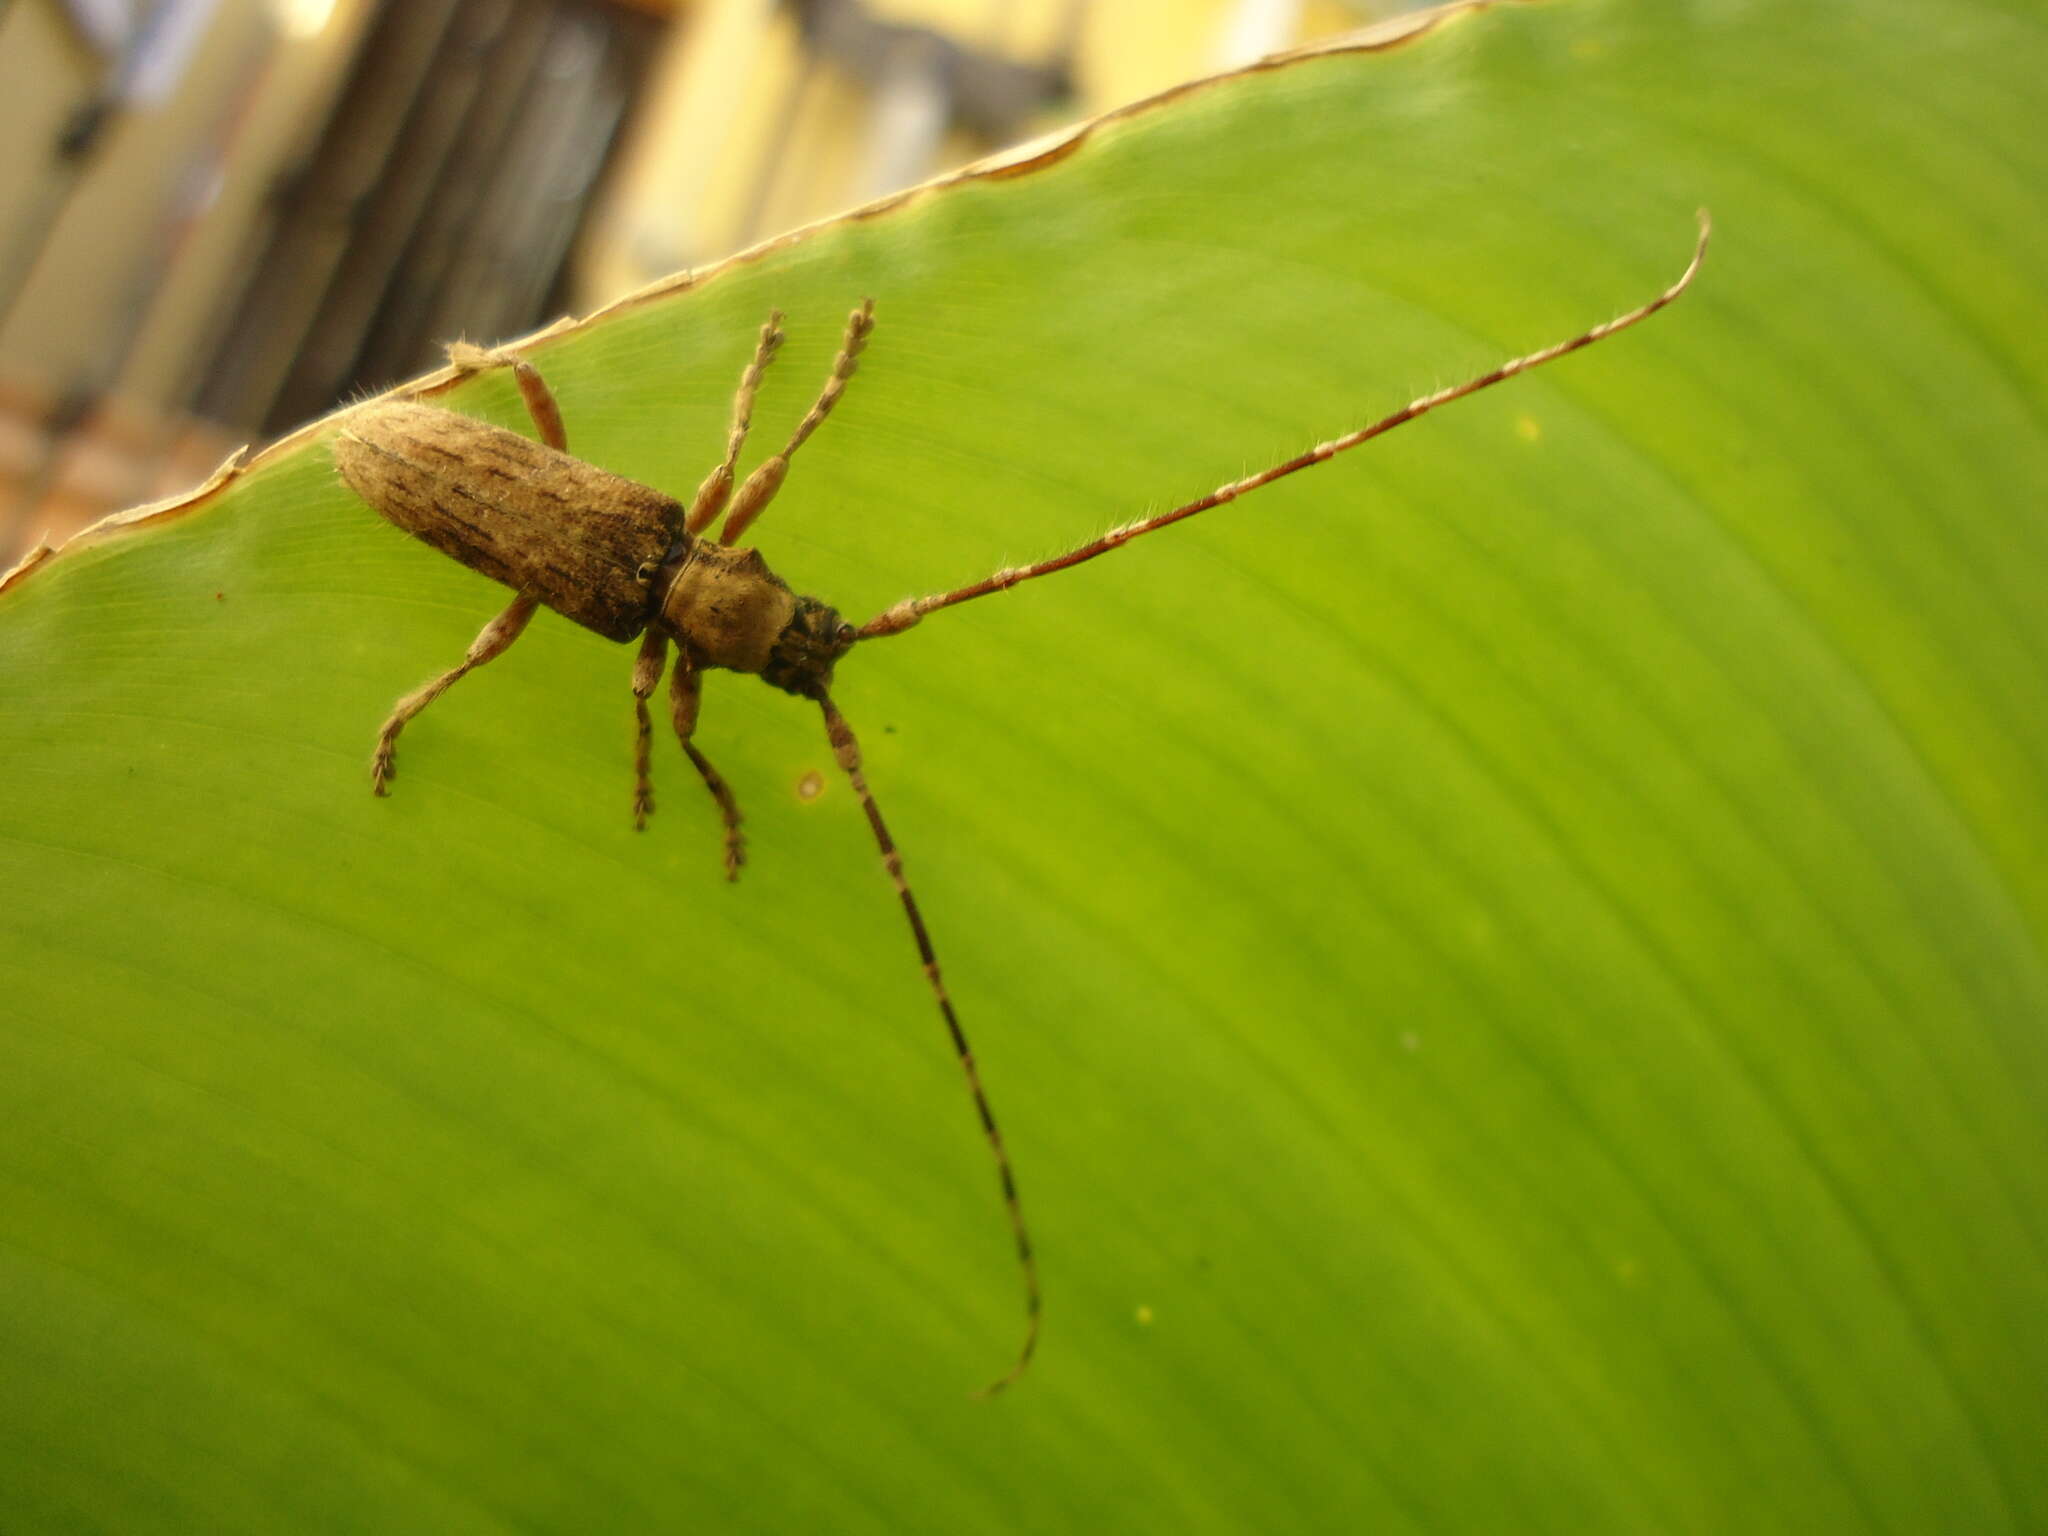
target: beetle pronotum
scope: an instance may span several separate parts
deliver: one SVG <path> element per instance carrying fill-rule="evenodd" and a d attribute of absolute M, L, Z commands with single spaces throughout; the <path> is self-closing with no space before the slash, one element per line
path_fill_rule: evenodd
<path fill-rule="evenodd" d="M 901 633 L 936 611 L 1062 571 L 1340 454 L 1444 405 L 1633 326 L 1678 298 L 1699 271 L 1710 231 L 1703 210 L 1696 249 L 1681 275 L 1651 301 L 1584 332 L 1414 401 L 1382 419 L 1169 511 L 1127 523 L 1059 556 L 999 571 L 963 587 L 899 602 L 856 628 L 819 600 L 794 594 L 753 549 L 735 545 L 781 489 L 791 458 L 838 403 L 874 328 L 872 300 L 851 312 L 827 382 L 785 446 L 733 488 L 761 377 L 782 342 L 779 314 L 770 315 L 736 391 L 725 454 L 685 507 L 666 495 L 569 456 L 561 414 L 536 368 L 520 356 L 457 344 L 450 357 L 459 369 L 510 366 L 542 443 L 453 412 L 409 401 L 371 402 L 348 415 L 332 449 L 343 478 L 374 510 L 436 548 L 517 592 L 511 604 L 485 626 L 461 663 L 400 700 L 380 732 L 372 764 L 373 789 L 387 794 L 402 728 L 462 676 L 505 652 L 543 604 L 614 641 L 642 639 L 631 682 L 637 723 L 633 815 L 641 827 L 652 807 L 648 700 L 660 681 L 671 641 L 677 648 L 670 689 L 673 729 L 722 814 L 726 876 L 735 879 L 744 860 L 740 810 L 730 788 L 694 743 L 702 672 L 713 667 L 749 673 L 820 706 L 833 755 L 852 785 L 894 886 L 995 1161 L 1025 1290 L 1026 1334 L 1012 1366 L 984 1392 L 995 1393 L 1021 1376 L 1037 1345 L 1042 1307 L 1035 1261 L 1007 1153 L 892 837 L 864 777 L 857 739 L 829 695 L 835 663 L 856 644 Z M 716 540 L 705 534 L 724 512 Z"/>

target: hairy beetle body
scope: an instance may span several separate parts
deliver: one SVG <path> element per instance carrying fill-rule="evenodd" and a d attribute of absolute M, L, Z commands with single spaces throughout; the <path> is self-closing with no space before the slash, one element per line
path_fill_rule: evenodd
<path fill-rule="evenodd" d="M 683 530 L 684 509 L 674 498 L 515 433 L 448 410 L 408 401 L 370 405 L 353 416 L 333 444 L 334 459 L 345 483 L 383 516 L 436 549 L 614 641 L 631 640 L 645 628 L 652 610 L 654 575 L 688 535 Z"/>

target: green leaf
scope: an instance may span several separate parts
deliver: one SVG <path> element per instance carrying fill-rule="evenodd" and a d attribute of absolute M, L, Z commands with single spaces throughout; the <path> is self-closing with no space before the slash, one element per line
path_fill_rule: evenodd
<path fill-rule="evenodd" d="M 1021 1306 L 988 1160 L 867 831 L 808 706 L 743 678 L 714 677 L 698 738 L 745 805 L 753 862 L 727 887 L 711 803 L 665 739 L 650 831 L 630 830 L 630 654 L 550 615 L 408 729 L 395 797 L 367 793 L 368 747 L 394 697 L 455 659 L 506 594 L 384 525 L 337 483 L 319 434 L 291 441 L 208 495 L 85 538 L 0 592 L 0 958 L 1 1507 L 9 1530 L 2038 1530 L 2048 1525 L 2048 966 L 2048 564 L 2041 15 L 2017 4 L 1628 5 L 1570 1 L 1457 13 L 1403 41 L 1254 70 L 1105 122 L 1060 149 L 795 236 L 535 346 L 581 457 L 683 495 L 716 459 L 732 385 L 769 308 L 789 317 L 755 430 L 785 433 L 819 384 L 847 305 L 872 293 L 881 325 L 862 372 L 757 532 L 777 571 L 859 619 L 1187 498 L 1649 298 L 1681 268 L 1701 203 L 1718 231 L 1698 286 L 1646 325 L 1113 556 L 857 649 L 839 680 L 1012 1148 L 1044 1267 L 1048 1329 L 1033 1371 L 993 1402 L 964 1401 L 1016 1347 Z M 445 399 L 511 425 L 517 396 L 495 375 Z"/>

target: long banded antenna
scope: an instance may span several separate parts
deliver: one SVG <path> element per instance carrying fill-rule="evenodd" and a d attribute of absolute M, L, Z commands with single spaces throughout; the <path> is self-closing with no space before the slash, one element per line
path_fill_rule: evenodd
<path fill-rule="evenodd" d="M 906 631 L 929 613 L 1009 588 L 1084 563 L 1142 536 L 1231 501 L 1289 475 L 1324 462 L 1446 404 L 1519 375 L 1635 325 L 1673 302 L 1686 290 L 1701 267 L 1711 231 L 1710 215 L 1703 208 L 1699 213 L 1699 235 L 1690 261 L 1677 280 L 1651 301 L 1565 341 L 1509 361 L 1487 373 L 1420 398 L 1375 423 L 1326 442 L 1273 467 L 1231 483 L 1171 511 L 1126 524 L 1064 554 L 1029 565 L 1002 569 L 979 581 L 948 592 L 904 600 L 869 620 L 857 633 L 863 641 Z"/>
<path fill-rule="evenodd" d="M 901 901 L 935 1001 L 945 1023 L 997 1169 L 1023 1281 L 1026 1306 L 1026 1330 L 1019 1353 L 1007 1372 L 974 1395 L 991 1396 L 1016 1382 L 1028 1366 L 1037 1345 L 1041 1322 L 1041 1298 L 1035 1258 L 1025 1223 L 1011 1164 L 967 1039 L 946 990 L 931 939 L 904 873 L 900 855 L 862 772 L 860 749 L 851 728 L 822 687 L 813 694 L 823 712 L 829 739 L 837 764 L 846 774 L 866 816 L 885 867 Z"/>

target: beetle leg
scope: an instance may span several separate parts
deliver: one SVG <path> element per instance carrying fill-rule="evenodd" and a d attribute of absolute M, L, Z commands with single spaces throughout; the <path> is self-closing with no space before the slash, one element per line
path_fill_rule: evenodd
<path fill-rule="evenodd" d="M 400 700 L 380 731 L 372 767 L 373 792 L 380 796 L 387 795 L 389 782 L 395 775 L 395 743 L 404 726 L 471 670 L 501 655 L 519 636 L 539 606 L 539 598 L 522 594 L 484 627 L 470 647 L 463 662 Z"/>
<path fill-rule="evenodd" d="M 633 674 L 637 732 L 635 754 L 634 822 L 636 830 L 644 830 L 647 818 L 654 808 L 651 774 L 652 725 L 647 703 L 659 681 L 666 662 L 667 638 L 660 630 L 650 628 L 644 636 Z"/>
<path fill-rule="evenodd" d="M 733 545 L 762 513 L 786 477 L 790 457 L 824 421 L 843 394 L 874 327 L 872 299 L 866 299 L 848 317 L 842 341 L 826 384 L 782 451 L 758 465 L 737 493 L 719 536 L 721 544 Z"/>
<path fill-rule="evenodd" d="M 734 395 L 726 458 L 699 486 L 686 516 L 685 527 L 692 534 L 700 533 L 722 511 L 733 489 L 736 462 L 748 435 L 755 397 L 765 369 L 785 339 L 780 327 L 781 311 L 773 311 L 762 327 L 754 354 Z"/>
<path fill-rule="evenodd" d="M 725 828 L 724 861 L 728 880 L 736 880 L 745 859 L 740 810 L 730 787 L 705 756 L 693 745 L 701 694 L 700 671 L 687 645 L 679 646 L 676 664 L 671 676 L 671 695 L 673 722 L 682 747 L 720 808 Z"/>
<path fill-rule="evenodd" d="M 476 372 L 494 366 L 512 367 L 523 400 L 543 442 L 560 452 L 567 452 L 566 433 L 562 417 L 551 391 L 534 364 L 505 349 L 487 349 L 460 340 L 448 346 L 450 364 L 462 372 Z"/>

